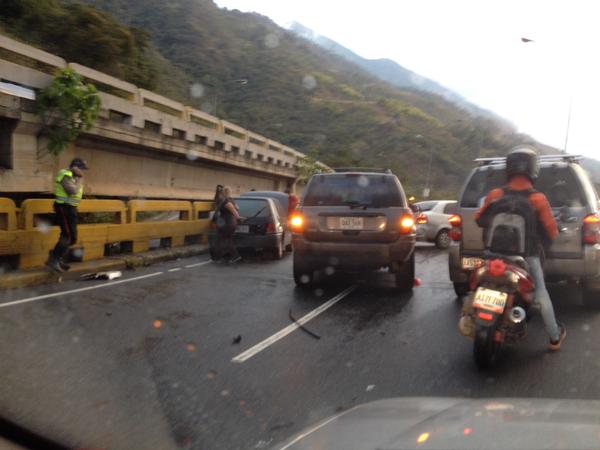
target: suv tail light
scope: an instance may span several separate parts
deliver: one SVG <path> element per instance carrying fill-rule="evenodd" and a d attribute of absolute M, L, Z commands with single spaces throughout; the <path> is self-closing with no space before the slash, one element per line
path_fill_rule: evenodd
<path fill-rule="evenodd" d="M 452 228 L 449 233 L 449 235 L 454 242 L 460 242 L 462 238 L 462 220 L 461 216 L 457 214 L 454 214 L 449 217 L 448 221 Z"/>
<path fill-rule="evenodd" d="M 583 223 L 583 237 L 584 243 L 592 245 L 596 244 L 600 242 L 600 217 L 596 214 L 590 214 L 584 218 Z"/>
<path fill-rule="evenodd" d="M 417 216 L 416 221 L 417 224 L 427 224 L 428 222 L 428 217 L 426 214 L 422 213 Z"/>
<path fill-rule="evenodd" d="M 290 217 L 289 222 L 289 226 L 294 233 L 302 233 L 304 230 L 304 217 L 301 213 L 296 212 Z"/>
<path fill-rule="evenodd" d="M 400 220 L 400 233 L 403 234 L 411 234 L 415 232 L 415 222 L 414 218 L 412 214 L 404 214 Z"/>

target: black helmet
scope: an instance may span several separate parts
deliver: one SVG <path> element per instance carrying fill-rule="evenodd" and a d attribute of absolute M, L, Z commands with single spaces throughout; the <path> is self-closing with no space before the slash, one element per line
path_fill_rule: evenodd
<path fill-rule="evenodd" d="M 87 162 L 81 158 L 76 157 L 76 158 L 73 159 L 70 164 L 70 167 L 76 167 L 83 170 L 87 170 L 88 168 Z"/>
<path fill-rule="evenodd" d="M 537 179 L 539 172 L 539 167 L 537 154 L 533 148 L 525 146 L 518 146 L 511 150 L 506 159 L 506 173 L 508 178 L 518 175 L 522 175 L 527 177 L 532 181 Z"/>

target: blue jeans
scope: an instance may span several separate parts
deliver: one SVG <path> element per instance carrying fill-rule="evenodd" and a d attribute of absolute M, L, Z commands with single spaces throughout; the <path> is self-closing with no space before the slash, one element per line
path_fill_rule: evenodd
<path fill-rule="evenodd" d="M 535 281 L 535 301 L 541 306 L 541 312 L 547 333 L 553 341 L 557 341 L 560 337 L 560 331 L 556 319 L 552 303 L 545 284 L 543 268 L 539 257 L 527 257 L 526 260 L 529 266 L 530 272 Z"/>

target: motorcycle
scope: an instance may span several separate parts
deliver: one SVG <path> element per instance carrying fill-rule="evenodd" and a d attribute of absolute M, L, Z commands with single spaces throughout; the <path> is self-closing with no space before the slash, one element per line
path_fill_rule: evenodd
<path fill-rule="evenodd" d="M 480 368 L 487 368 L 494 364 L 503 345 L 516 343 L 527 336 L 527 323 L 535 298 L 535 284 L 524 258 L 520 256 L 511 256 L 487 252 L 480 266 L 472 273 L 470 282 L 472 294 L 466 299 L 459 325 L 462 334 L 473 339 L 473 355 L 476 365 Z"/>

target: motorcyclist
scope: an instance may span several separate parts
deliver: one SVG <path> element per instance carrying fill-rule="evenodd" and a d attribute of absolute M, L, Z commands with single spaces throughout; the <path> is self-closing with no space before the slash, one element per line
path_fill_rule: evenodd
<path fill-rule="evenodd" d="M 536 219 L 538 223 L 536 235 L 525 237 L 530 241 L 529 250 L 525 258 L 529 266 L 529 270 L 535 281 L 535 298 L 540 307 L 546 330 L 550 338 L 549 349 L 554 351 L 559 350 L 566 336 L 566 328 L 556 320 L 553 306 L 545 284 L 544 275 L 541 259 L 543 255 L 543 240 L 552 241 L 559 235 L 558 227 L 548 200 L 544 194 L 533 189 L 533 185 L 539 174 L 539 167 L 537 154 L 533 148 L 526 146 L 517 146 L 507 155 L 506 162 L 507 187 L 495 189 L 488 194 L 482 207 L 476 214 L 475 218 L 479 226 L 485 226 L 485 216 L 491 204 L 506 195 L 511 195 L 509 191 L 531 191 L 528 198 L 536 214 Z"/>

